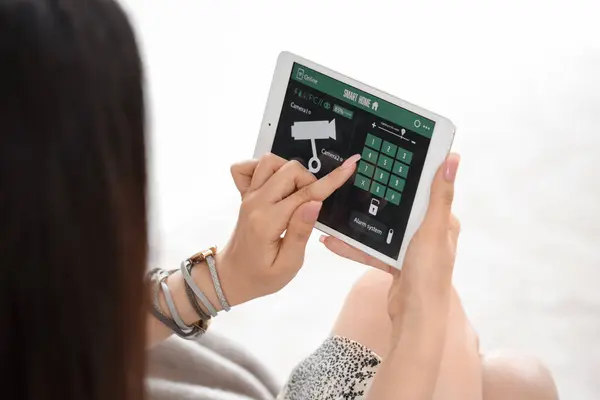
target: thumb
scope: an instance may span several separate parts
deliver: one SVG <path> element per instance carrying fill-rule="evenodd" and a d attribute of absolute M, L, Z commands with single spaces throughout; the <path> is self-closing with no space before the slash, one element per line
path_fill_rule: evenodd
<path fill-rule="evenodd" d="M 303 264 L 306 245 L 319 214 L 322 204 L 321 202 L 313 201 L 302 204 L 296 209 L 289 222 L 277 256 L 274 262 L 275 265 L 280 265 L 281 267 L 299 269 Z"/>
<path fill-rule="evenodd" d="M 445 161 L 440 167 L 437 172 L 432 183 L 428 210 L 423 224 L 432 227 L 434 226 L 447 227 L 451 214 L 451 209 L 454 197 L 454 184 L 458 167 L 460 162 L 460 155 L 452 153 L 448 155 Z"/>

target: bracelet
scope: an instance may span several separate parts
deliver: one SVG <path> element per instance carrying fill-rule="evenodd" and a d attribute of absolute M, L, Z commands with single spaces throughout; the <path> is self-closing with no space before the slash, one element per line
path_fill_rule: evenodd
<path fill-rule="evenodd" d="M 181 318 L 175 305 L 170 289 L 165 281 L 167 277 L 165 277 L 160 280 L 160 284 L 163 292 L 165 296 L 166 303 L 170 313 L 173 319 L 179 328 L 186 333 L 191 331 L 194 327 L 186 325 L 184 321 Z"/>
<path fill-rule="evenodd" d="M 186 282 L 194 293 L 202 303 L 212 317 L 217 317 L 217 311 L 204 294 L 201 290 L 196 284 L 191 276 L 190 271 L 194 264 L 193 264 L 188 260 L 182 262 L 180 268 L 183 276 Z"/>
<path fill-rule="evenodd" d="M 218 274 L 216 267 L 215 259 L 213 255 L 208 255 L 206 258 L 207 265 L 208 264 L 215 291 L 223 309 L 227 312 L 230 311 L 230 307 L 223 293 Z"/>
<path fill-rule="evenodd" d="M 165 315 L 160 306 L 159 299 L 159 288 L 161 279 L 167 277 L 177 270 L 166 271 L 159 269 L 151 270 L 149 274 L 154 285 L 153 290 L 153 306 L 151 310 L 152 315 L 179 336 L 187 339 L 196 337 L 205 332 L 207 327 L 199 326 L 194 326 L 193 330 L 189 332 L 186 332 L 179 328 L 176 323 L 172 319 Z"/>
<path fill-rule="evenodd" d="M 201 307 L 198 301 L 198 299 L 195 295 L 192 288 L 191 287 L 187 282 L 184 278 L 184 280 L 185 288 L 188 299 L 188 300 L 192 305 L 195 311 L 201 320 L 209 321 L 212 317 L 204 311 Z"/>
<path fill-rule="evenodd" d="M 167 277 L 177 270 L 167 271 L 156 268 L 150 271 L 148 274 L 149 279 L 153 285 L 152 292 L 153 303 L 150 309 L 151 314 L 164 325 L 179 336 L 185 339 L 192 339 L 205 333 L 210 324 L 206 321 L 199 321 L 198 325 L 194 324 L 192 330 L 188 332 L 184 332 L 176 323 L 162 312 L 158 299 L 159 287 L 159 283 L 163 277 Z"/>
<path fill-rule="evenodd" d="M 222 307 L 226 312 L 230 311 L 230 307 L 223 292 L 217 270 L 214 256 L 216 255 L 217 251 L 216 246 L 213 246 L 208 249 L 197 253 L 190 257 L 187 261 L 190 265 L 190 269 L 195 265 L 205 261 L 207 262 L 213 283 L 214 288 L 220 303 Z"/>

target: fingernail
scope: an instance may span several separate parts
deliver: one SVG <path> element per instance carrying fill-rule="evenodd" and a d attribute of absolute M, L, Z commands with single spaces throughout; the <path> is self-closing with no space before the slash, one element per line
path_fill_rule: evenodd
<path fill-rule="evenodd" d="M 327 236 L 325 235 L 321 235 L 319 238 L 319 240 L 321 243 L 325 243 Z"/>
<path fill-rule="evenodd" d="M 311 201 L 305 206 L 303 211 L 302 212 L 302 219 L 307 223 L 313 223 L 317 220 L 322 204 L 321 202 L 313 201 Z"/>
<path fill-rule="evenodd" d="M 457 154 L 450 154 L 447 158 L 445 164 L 445 171 L 444 176 L 447 181 L 451 183 L 454 183 L 456 177 L 458 166 L 459 166 L 460 158 Z"/>
<path fill-rule="evenodd" d="M 346 161 L 342 164 L 341 168 L 344 169 L 346 169 L 353 168 L 356 163 L 360 160 L 361 156 L 360 154 L 356 154 L 346 159 Z"/>

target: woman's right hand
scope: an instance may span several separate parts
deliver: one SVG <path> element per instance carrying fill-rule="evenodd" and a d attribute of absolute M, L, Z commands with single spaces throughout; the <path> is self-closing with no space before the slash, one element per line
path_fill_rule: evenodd
<path fill-rule="evenodd" d="M 401 272 L 394 272 L 394 278 L 389 294 L 388 307 L 392 323 L 392 348 L 380 367 L 368 395 L 369 400 L 432 399 L 435 389 L 445 345 L 446 331 L 452 291 L 452 280 L 457 242 L 460 228 L 457 219 L 452 216 L 451 210 L 454 194 L 454 182 L 459 162 L 458 155 L 450 155 L 439 169 L 431 186 L 429 206 L 425 217 L 419 229 L 410 242 Z"/>
<path fill-rule="evenodd" d="M 451 292 L 451 281 L 460 226 L 458 219 L 450 212 L 454 194 L 454 181 L 459 162 L 459 155 L 451 154 L 440 168 L 432 183 L 429 207 L 423 222 L 409 244 L 401 272 L 391 267 L 381 261 L 331 236 L 322 236 L 321 240 L 329 250 L 341 256 L 391 273 L 395 278 L 389 292 L 388 310 L 395 332 L 399 332 L 402 323 L 422 316 L 426 310 L 437 310 L 444 306 Z"/>
<path fill-rule="evenodd" d="M 449 306 L 452 289 L 452 279 L 458 238 L 460 231 L 460 223 L 451 211 L 454 195 L 454 182 L 460 159 L 457 154 L 451 154 L 439 169 L 432 184 L 428 209 L 425 217 L 420 227 L 409 244 L 401 271 L 393 270 L 395 278 L 389 293 L 388 310 L 394 326 L 395 333 L 399 333 L 404 323 L 418 323 L 424 313 L 434 310 L 442 312 Z"/>

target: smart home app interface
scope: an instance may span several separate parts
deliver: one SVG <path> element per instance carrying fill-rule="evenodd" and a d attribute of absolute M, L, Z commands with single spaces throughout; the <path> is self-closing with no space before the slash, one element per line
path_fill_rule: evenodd
<path fill-rule="evenodd" d="M 296 159 L 319 178 L 341 165 L 346 158 L 358 153 L 362 155 L 355 174 L 346 184 L 325 201 L 318 221 L 394 259 L 398 257 L 419 181 L 434 128 L 434 122 L 421 116 L 299 64 L 295 63 L 292 70 L 272 148 L 273 153 L 287 159 Z"/>

